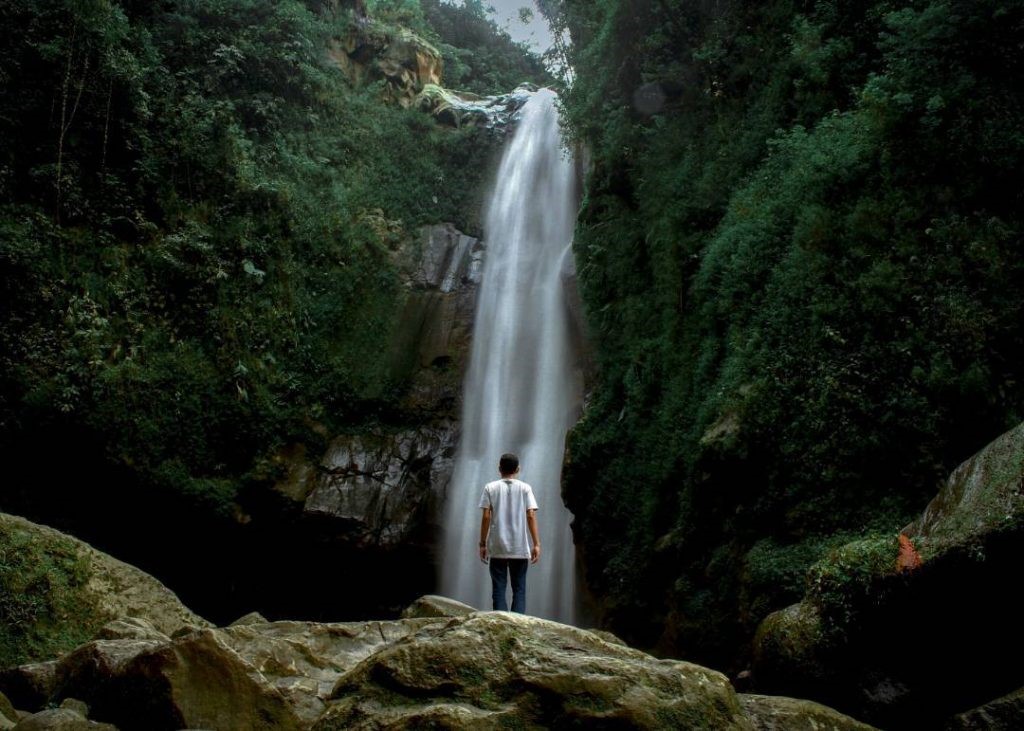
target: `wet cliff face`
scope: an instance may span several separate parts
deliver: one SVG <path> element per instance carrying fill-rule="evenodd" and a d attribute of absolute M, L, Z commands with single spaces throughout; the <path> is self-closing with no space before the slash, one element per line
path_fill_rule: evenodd
<path fill-rule="evenodd" d="M 314 577 L 299 590 L 308 605 L 299 616 L 309 616 L 309 607 L 315 607 L 319 617 L 340 611 L 346 616 L 392 615 L 412 598 L 435 588 L 436 548 L 443 530 L 437 515 L 452 475 L 454 453 L 458 443 L 461 385 L 467 365 L 478 286 L 486 248 L 483 242 L 446 223 L 423 227 L 394 254 L 404 276 L 402 313 L 390 337 L 392 376 L 408 384 L 399 419 L 344 434 L 324 434 L 324 448 L 318 453 L 299 443 L 286 446 L 276 456 L 287 472 L 269 494 L 254 503 L 249 519 L 266 531 L 285 524 L 300 541 L 290 552 L 301 573 Z M 355 587 L 368 587 L 365 595 Z"/>
<path fill-rule="evenodd" d="M 403 423 L 370 427 L 348 434 L 326 435 L 326 446 L 318 455 L 299 442 L 283 447 L 274 458 L 287 470 L 273 489 L 288 500 L 288 506 L 310 530 L 332 535 L 341 550 L 358 553 L 360 562 L 376 556 L 412 551 L 416 557 L 406 571 L 415 576 L 433 575 L 434 549 L 441 529 L 436 513 L 452 476 L 453 458 L 459 435 L 460 390 L 468 359 L 477 291 L 485 248 L 483 242 L 461 232 L 448 223 L 424 227 L 396 253 L 405 278 L 404 303 L 390 343 L 392 376 L 409 384 L 402 403 Z"/>

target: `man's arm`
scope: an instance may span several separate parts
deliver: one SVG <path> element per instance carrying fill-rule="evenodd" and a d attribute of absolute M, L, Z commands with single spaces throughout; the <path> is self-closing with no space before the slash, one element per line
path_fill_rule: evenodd
<path fill-rule="evenodd" d="M 487 562 L 487 549 L 486 544 L 491 518 L 491 508 L 485 507 L 482 512 L 480 531 L 479 554 L 481 561 Z"/>
<path fill-rule="evenodd" d="M 527 521 L 533 545 L 531 552 L 531 562 L 535 564 L 540 559 L 541 548 L 536 517 L 537 509 L 527 509 Z"/>

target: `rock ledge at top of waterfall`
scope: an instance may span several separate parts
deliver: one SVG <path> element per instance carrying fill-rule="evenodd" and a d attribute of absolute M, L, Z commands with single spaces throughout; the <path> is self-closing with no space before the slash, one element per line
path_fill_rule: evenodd
<path fill-rule="evenodd" d="M 509 93 L 498 95 L 482 96 L 469 92 L 447 89 L 432 83 L 425 84 L 415 99 L 418 108 L 431 114 L 441 123 L 457 128 L 469 125 L 473 125 L 496 131 L 500 134 L 507 132 L 516 112 L 525 104 L 531 93 L 539 89 L 533 84 L 525 81 Z"/>

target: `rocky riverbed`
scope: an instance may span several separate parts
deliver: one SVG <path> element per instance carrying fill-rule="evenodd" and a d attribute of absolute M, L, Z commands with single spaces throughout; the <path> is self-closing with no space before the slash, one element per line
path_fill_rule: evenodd
<path fill-rule="evenodd" d="M 687 662 L 658 658 L 626 646 L 612 635 L 507 612 L 482 612 L 442 597 L 426 596 L 415 602 L 396 620 L 352 622 L 269 621 L 253 613 L 226 627 L 214 627 L 181 605 L 171 592 L 153 578 L 54 530 L 5 514 L 0 523 L 9 541 L 31 542 L 44 558 L 55 553 L 78 560 L 79 581 L 68 584 L 77 595 L 76 606 L 93 608 L 83 616 L 39 616 L 28 634 L 59 621 L 80 633 L 94 627 L 91 638 L 74 646 L 48 645 L 32 661 L 0 671 L 0 728 L 31 729 L 215 729 L 224 731 L 262 729 L 559 728 L 853 729 L 871 728 L 814 702 L 777 697 L 738 694 L 725 674 Z M 38 597 L 40 604 L 57 601 L 43 591 Z"/>

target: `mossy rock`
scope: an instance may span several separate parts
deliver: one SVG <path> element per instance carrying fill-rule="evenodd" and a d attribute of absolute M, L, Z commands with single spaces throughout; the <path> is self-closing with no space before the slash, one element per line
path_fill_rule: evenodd
<path fill-rule="evenodd" d="M 797 669 L 806 676 L 818 676 L 824 672 L 820 658 L 822 637 L 821 617 L 816 607 L 809 602 L 802 602 L 770 614 L 759 627 L 754 642 L 754 654 L 756 674 L 769 677 L 779 672 L 789 673 Z"/>
<path fill-rule="evenodd" d="M 131 616 L 148 620 L 160 633 L 169 634 L 183 626 L 208 626 L 208 622 L 184 607 L 173 593 L 151 576 L 102 552 L 75 538 L 15 516 L 0 513 L 0 668 L 51 658 L 68 651 L 90 639 L 110 620 Z"/>
<path fill-rule="evenodd" d="M 962 713 L 992 692 L 1014 687 L 1023 679 L 1017 662 L 1024 645 L 1019 626 L 1020 606 L 1006 595 L 1006 579 L 1018 570 L 1024 538 L 1024 431 L 1024 424 L 999 437 L 958 466 L 918 520 L 902 529 L 924 561 L 900 565 L 900 534 L 866 536 L 829 552 L 808 571 L 804 601 L 767 617 L 755 637 L 753 676 L 758 690 L 814 698 L 884 726 L 903 726 L 909 722 L 938 728 L 955 717 L 952 728 L 976 728 L 987 712 L 1017 714 L 1019 699 L 1012 695 L 988 709 Z M 972 667 L 966 676 L 949 668 Z"/>
<path fill-rule="evenodd" d="M 808 570 L 806 600 L 815 605 L 824 622 L 822 635 L 826 640 L 843 633 L 866 604 L 877 604 L 885 581 L 897 575 L 897 559 L 899 551 L 898 535 L 894 534 L 887 536 L 873 536 L 850 542 L 830 551 Z"/>
<path fill-rule="evenodd" d="M 1015 428 L 1005 433 L 957 467 L 949 477 L 937 496 L 930 502 L 920 517 L 904 528 L 902 532 L 918 541 L 923 558 L 928 561 L 951 549 L 985 541 L 986 536 L 996 533 L 1024 531 L 1024 422 Z"/>

